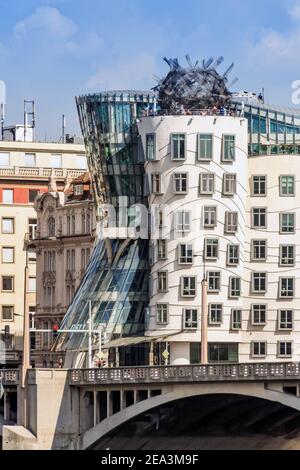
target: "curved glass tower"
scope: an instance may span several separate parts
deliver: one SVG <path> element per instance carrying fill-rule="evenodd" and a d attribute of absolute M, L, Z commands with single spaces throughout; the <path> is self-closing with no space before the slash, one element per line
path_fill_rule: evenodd
<path fill-rule="evenodd" d="M 109 204 L 115 209 L 119 225 L 126 226 L 128 221 L 121 218 L 120 199 L 126 197 L 128 208 L 134 204 L 148 204 L 147 195 L 144 186 L 144 163 L 142 153 L 138 152 L 139 142 L 136 124 L 138 116 L 155 104 L 155 94 L 150 92 L 128 91 L 115 91 L 77 97 L 77 105 L 88 158 L 89 170 L 93 180 L 96 205 Z M 149 302 L 148 287 L 149 267 L 148 240 L 123 237 L 99 239 L 96 245 L 87 271 L 61 326 L 62 329 L 88 329 L 89 301 L 92 301 L 93 329 L 99 329 L 105 325 L 106 339 L 113 339 L 122 336 L 143 335 L 145 310 Z M 57 348 L 78 353 L 82 351 L 83 364 L 88 341 L 88 334 L 64 333 L 59 338 Z"/>

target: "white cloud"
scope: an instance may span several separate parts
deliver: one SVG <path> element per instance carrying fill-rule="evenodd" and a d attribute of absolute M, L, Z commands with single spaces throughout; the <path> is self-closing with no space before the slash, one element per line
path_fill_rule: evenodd
<path fill-rule="evenodd" d="M 295 3 L 288 11 L 288 12 L 292 18 L 296 20 L 300 20 L 300 5 L 299 3 Z"/>
<path fill-rule="evenodd" d="M 14 29 L 16 36 L 23 36 L 34 31 L 45 34 L 58 39 L 66 39 L 72 37 L 77 31 L 77 26 L 71 19 L 61 14 L 57 8 L 46 6 L 37 8 L 34 13 L 16 24 Z"/>
<path fill-rule="evenodd" d="M 300 61 L 300 56 L 299 52 L 300 48 L 300 3 L 294 3 L 287 11 L 288 14 L 293 22 L 288 30 L 285 32 L 278 31 L 274 29 L 262 29 L 260 32 L 260 38 L 256 43 L 247 45 L 246 58 L 249 58 L 252 62 L 253 66 L 257 66 L 259 64 L 264 68 L 276 64 L 278 70 L 282 72 L 284 67 L 288 66 L 292 68 L 296 66 L 299 67 Z"/>
<path fill-rule="evenodd" d="M 78 55 L 82 55 L 86 57 L 87 55 L 96 53 L 103 48 L 104 42 L 102 38 L 96 33 L 91 32 L 86 35 L 84 35 L 79 39 L 73 40 L 69 40 L 65 45 L 68 52 L 73 53 Z"/>
<path fill-rule="evenodd" d="M 95 74 L 90 77 L 87 83 L 87 88 L 110 89 L 123 89 L 137 87 L 144 82 L 146 86 L 151 80 L 154 74 L 157 73 L 157 69 L 154 56 L 144 53 L 145 54 L 140 54 L 134 58 L 128 61 L 124 60 L 119 62 L 115 65 L 108 66 L 105 64 L 97 67 Z"/>

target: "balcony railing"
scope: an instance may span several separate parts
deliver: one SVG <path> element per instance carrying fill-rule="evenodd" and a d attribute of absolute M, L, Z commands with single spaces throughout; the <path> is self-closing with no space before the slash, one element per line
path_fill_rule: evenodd
<path fill-rule="evenodd" d="M 155 112 L 150 110 L 149 111 L 145 110 L 142 113 L 139 118 L 145 117 L 164 116 L 190 116 L 188 115 L 197 116 L 224 116 L 237 117 L 241 117 L 242 113 L 240 110 L 236 110 L 225 108 L 210 108 L 194 110 L 184 109 L 179 109 L 175 111 L 173 110 L 156 110 Z"/>
<path fill-rule="evenodd" d="M 165 366 L 132 367 L 89 369 L 74 369 L 69 371 L 69 377 L 70 385 L 123 384 L 146 383 L 176 383 L 193 382 L 240 381 L 291 380 L 300 380 L 300 363 L 246 363 L 244 364 L 219 364 L 199 365 Z"/>
<path fill-rule="evenodd" d="M 18 385 L 19 383 L 19 370 L 17 369 L 3 369 L 1 370 L 0 371 L 0 379 L 2 380 L 2 384 L 7 386 L 10 385 Z"/>
<path fill-rule="evenodd" d="M 57 178 L 61 178 L 63 179 L 67 177 L 70 178 L 75 178 L 83 174 L 85 170 L 77 169 L 73 169 L 69 170 L 65 169 L 44 168 L 38 167 L 23 167 L 13 166 L 15 167 L 0 168 L 0 176 L 9 177 L 26 177 L 33 178 L 31 177 L 44 178 L 50 178 L 50 176 Z"/>

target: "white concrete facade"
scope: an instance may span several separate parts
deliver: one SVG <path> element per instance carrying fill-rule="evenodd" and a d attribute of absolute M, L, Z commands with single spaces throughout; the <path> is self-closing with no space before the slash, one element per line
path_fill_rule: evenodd
<path fill-rule="evenodd" d="M 143 117 L 138 124 L 146 160 L 145 169 L 149 179 L 149 205 L 153 209 L 156 204 L 163 212 L 160 230 L 156 231 L 161 239 L 166 240 L 166 256 L 159 257 L 158 240 L 152 239 L 151 293 L 149 321 L 146 336 L 166 335 L 166 340 L 169 344 L 171 364 L 186 364 L 199 361 L 201 334 L 201 282 L 205 274 L 208 280 L 208 345 L 210 362 L 298 361 L 300 357 L 300 325 L 297 318 L 300 306 L 297 297 L 300 288 L 299 281 L 297 230 L 298 211 L 297 202 L 300 181 L 297 156 L 275 155 L 248 157 L 248 120 L 240 116 L 166 116 Z M 211 135 L 211 158 L 204 160 L 199 152 L 199 140 L 204 138 Z M 176 212 L 191 212 L 186 218 L 186 232 L 176 232 Z M 182 244 L 193 245 L 186 264 L 180 263 L 178 247 Z M 175 160 L 172 143 L 178 140 L 178 134 L 184 143 L 183 158 Z M 152 160 L 148 160 L 147 135 L 153 135 Z M 215 223 L 207 225 L 207 208 L 215 213 Z M 256 192 L 266 192 L 258 195 L 253 193 L 253 177 L 267 176 L 260 181 L 255 178 Z M 185 182 L 179 181 L 175 182 L 176 174 L 184 175 Z M 192 280 L 182 280 L 186 277 L 195 278 L 195 287 Z M 253 259 L 253 249 L 260 259 Z M 188 285 L 182 290 L 183 282 L 193 283 Z M 284 225 L 283 234 L 279 224 Z"/>

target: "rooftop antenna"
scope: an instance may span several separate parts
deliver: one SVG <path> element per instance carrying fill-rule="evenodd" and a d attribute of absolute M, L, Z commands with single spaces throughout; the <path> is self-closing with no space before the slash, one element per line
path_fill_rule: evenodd
<path fill-rule="evenodd" d="M 4 130 L 5 114 L 5 105 L 6 104 L 2 103 L 0 105 L 0 112 L 1 128 L 1 139 L 4 140 Z"/>
<path fill-rule="evenodd" d="M 4 127 L 5 115 L 6 95 L 6 86 L 4 81 L 0 80 L 0 111 L 1 131 L 1 139 L 4 140 Z"/>
<path fill-rule="evenodd" d="M 66 118 L 64 113 L 62 116 L 62 135 L 61 137 L 62 143 L 66 143 L 66 136 L 65 132 L 66 128 Z"/>
<path fill-rule="evenodd" d="M 26 142 L 27 132 L 28 127 L 32 127 L 32 135 L 34 141 L 35 118 L 35 104 L 34 100 L 24 100 L 24 142 Z"/>

